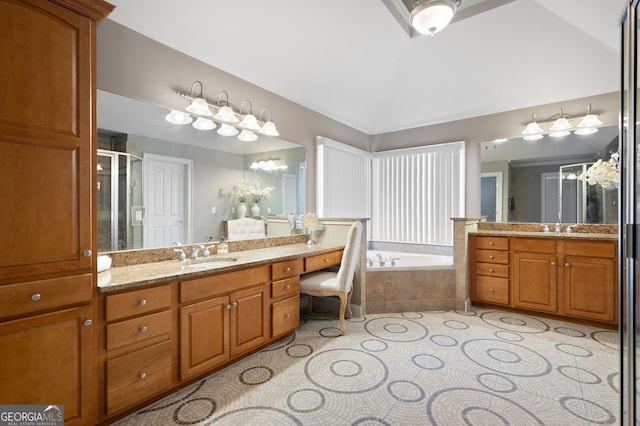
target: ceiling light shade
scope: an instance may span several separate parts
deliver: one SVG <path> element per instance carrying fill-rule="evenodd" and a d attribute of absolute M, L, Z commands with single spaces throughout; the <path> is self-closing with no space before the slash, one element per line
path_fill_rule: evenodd
<path fill-rule="evenodd" d="M 192 125 L 195 129 L 202 130 L 211 130 L 215 128 L 216 124 L 212 121 L 206 118 L 200 117 L 198 117 L 194 123 Z"/>
<path fill-rule="evenodd" d="M 225 91 L 221 91 L 218 96 L 218 100 L 217 105 L 219 109 L 217 113 L 215 114 L 214 119 L 227 123 L 236 123 L 239 121 L 233 109 L 229 106 L 228 97 L 228 93 Z M 221 98 L 222 95 L 225 95 L 226 98 L 224 106 L 220 106 Z"/>
<path fill-rule="evenodd" d="M 259 129 L 260 133 L 269 136 L 279 136 L 279 133 L 275 125 L 272 121 L 266 121 L 260 130 Z"/>
<path fill-rule="evenodd" d="M 575 134 L 580 135 L 587 135 L 595 133 L 598 131 L 597 126 L 603 125 L 597 116 L 591 113 L 591 103 L 588 106 L 588 111 L 587 115 L 583 118 L 577 126 L 577 131 L 576 129 Z"/>
<path fill-rule="evenodd" d="M 451 0 L 429 0 L 417 5 L 412 11 L 410 15 L 410 23 L 419 33 L 433 35 L 446 27 L 451 21 L 456 11 L 456 4 Z"/>
<path fill-rule="evenodd" d="M 192 101 L 190 105 L 185 108 L 188 112 L 198 115 L 203 116 L 213 116 L 213 112 L 209 109 L 207 101 L 203 98 L 197 98 Z"/>
<path fill-rule="evenodd" d="M 246 129 L 243 129 L 238 136 L 237 136 L 240 141 L 246 142 L 250 142 L 254 141 L 258 139 L 257 135 L 251 131 Z"/>
<path fill-rule="evenodd" d="M 257 121 L 256 117 L 252 114 L 248 114 L 244 116 L 244 117 L 238 124 L 240 127 L 245 129 L 252 130 L 260 130 L 260 126 Z"/>
<path fill-rule="evenodd" d="M 524 140 L 531 141 L 538 140 L 542 138 L 543 129 L 535 120 L 535 114 L 532 115 L 532 120 L 521 133 L 524 135 Z"/>
<path fill-rule="evenodd" d="M 165 116 L 166 121 L 173 124 L 180 125 L 185 125 L 191 123 L 193 120 L 191 116 L 180 111 L 175 110 L 171 110 L 171 112 Z"/>
<path fill-rule="evenodd" d="M 593 134 L 597 132 L 598 130 L 598 128 L 594 127 L 578 127 L 576 131 L 574 133 L 581 136 Z"/>
<path fill-rule="evenodd" d="M 555 138 L 562 137 L 566 136 L 570 134 L 569 130 L 573 127 L 572 126 L 567 119 L 563 116 L 562 109 L 560 109 L 560 118 L 556 119 L 552 126 L 551 125 L 549 136 Z"/>
<path fill-rule="evenodd" d="M 234 136 L 238 134 L 240 132 L 236 128 L 227 124 L 221 124 L 220 128 L 217 131 L 218 134 L 222 136 Z"/>

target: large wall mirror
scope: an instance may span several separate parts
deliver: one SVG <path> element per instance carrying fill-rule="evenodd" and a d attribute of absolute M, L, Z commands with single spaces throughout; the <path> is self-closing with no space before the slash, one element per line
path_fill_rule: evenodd
<path fill-rule="evenodd" d="M 526 141 L 519 137 L 500 142 L 487 142 L 482 144 L 481 153 L 482 170 L 481 211 L 488 221 L 508 222 L 567 223 L 617 223 L 617 206 L 618 196 L 614 186 L 591 185 L 577 177 L 600 159 L 606 162 L 618 149 L 618 126 L 604 126 L 595 134 L 581 136 L 573 134 L 559 138 L 552 138 L 547 135 L 542 139 L 535 141 Z"/>
<path fill-rule="evenodd" d="M 238 204 L 221 195 L 222 188 L 244 182 L 261 189 L 272 188 L 268 198 L 256 202 L 261 211 L 256 216 L 285 216 L 291 213 L 298 215 L 305 213 L 306 149 L 302 146 L 273 137 L 261 135 L 255 142 L 242 142 L 234 136 L 219 136 L 215 130 L 198 130 L 189 125 L 175 125 L 164 120 L 170 109 L 98 90 L 97 103 L 98 153 L 98 252 L 167 246 L 174 242 L 190 244 L 219 240 L 222 236 L 223 222 L 237 217 Z"/>

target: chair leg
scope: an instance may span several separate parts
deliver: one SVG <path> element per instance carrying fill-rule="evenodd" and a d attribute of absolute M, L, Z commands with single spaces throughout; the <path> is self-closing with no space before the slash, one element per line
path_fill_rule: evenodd
<path fill-rule="evenodd" d="M 339 296 L 340 300 L 340 310 L 339 314 L 340 326 L 341 334 L 343 337 L 346 333 L 345 322 L 345 312 L 347 308 L 348 303 L 346 294 L 342 293 L 341 292 Z"/>
<path fill-rule="evenodd" d="M 307 305 L 307 313 L 310 314 L 312 313 L 312 295 L 307 295 L 308 302 Z"/>
<path fill-rule="evenodd" d="M 352 317 L 352 312 L 350 307 L 350 303 L 353 291 L 353 287 L 352 287 L 347 294 L 346 311 L 346 317 L 347 319 L 351 319 Z"/>

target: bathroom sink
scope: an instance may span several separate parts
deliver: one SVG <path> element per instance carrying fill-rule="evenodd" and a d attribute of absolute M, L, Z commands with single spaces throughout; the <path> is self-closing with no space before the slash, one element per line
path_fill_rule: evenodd
<path fill-rule="evenodd" d="M 225 258 L 221 258 L 205 259 L 193 262 L 185 266 L 187 267 L 192 268 L 209 268 L 225 266 L 231 265 L 238 260 L 236 258 L 227 257 Z"/>

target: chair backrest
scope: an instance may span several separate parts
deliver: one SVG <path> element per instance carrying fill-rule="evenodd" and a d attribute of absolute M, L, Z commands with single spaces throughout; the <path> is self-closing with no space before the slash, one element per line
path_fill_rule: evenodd
<path fill-rule="evenodd" d="M 226 222 L 227 230 L 226 238 L 231 241 L 261 238 L 266 236 L 264 221 L 250 218 L 239 218 L 241 219 L 230 220 Z"/>
<path fill-rule="evenodd" d="M 343 252 L 340 269 L 339 269 L 337 277 L 339 285 L 341 291 L 348 292 L 352 284 L 357 261 L 360 251 L 362 231 L 362 223 L 358 221 L 353 223 L 348 232 L 346 244 Z"/>

